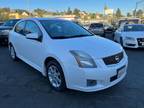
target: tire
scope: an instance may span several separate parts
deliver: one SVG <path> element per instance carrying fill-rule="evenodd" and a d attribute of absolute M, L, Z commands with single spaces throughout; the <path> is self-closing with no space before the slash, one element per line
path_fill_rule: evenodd
<path fill-rule="evenodd" d="M 12 59 L 12 60 L 17 61 L 18 59 L 16 55 L 16 53 L 14 48 L 11 44 L 9 47 L 10 55 Z"/>
<path fill-rule="evenodd" d="M 66 90 L 66 86 L 65 79 L 62 68 L 61 67 L 59 63 L 55 60 L 52 60 L 48 62 L 46 66 L 46 69 L 48 81 L 50 85 L 54 90 L 58 91 L 62 91 Z"/>
<path fill-rule="evenodd" d="M 101 37 L 104 37 L 105 39 L 106 35 L 105 33 L 101 35 L 103 36 Z"/>
<path fill-rule="evenodd" d="M 112 33 L 112 40 L 114 40 L 115 35 L 116 34 Z"/>
<path fill-rule="evenodd" d="M 120 43 L 123 48 L 123 39 L 124 38 L 120 37 Z"/>

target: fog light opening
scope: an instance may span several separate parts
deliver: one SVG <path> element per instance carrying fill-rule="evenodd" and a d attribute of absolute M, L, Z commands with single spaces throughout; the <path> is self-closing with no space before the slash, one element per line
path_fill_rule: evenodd
<path fill-rule="evenodd" d="M 87 86 L 96 86 L 97 85 L 97 81 L 95 80 L 87 80 Z"/>

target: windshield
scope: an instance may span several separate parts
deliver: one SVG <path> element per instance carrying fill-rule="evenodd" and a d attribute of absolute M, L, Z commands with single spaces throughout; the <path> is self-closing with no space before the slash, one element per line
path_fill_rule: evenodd
<path fill-rule="evenodd" d="M 136 31 L 144 31 L 144 25 L 128 25 L 124 27 L 124 31 L 128 32 L 133 31 L 133 32 Z"/>
<path fill-rule="evenodd" d="M 12 26 L 12 27 L 16 24 L 18 20 L 10 20 L 6 22 L 2 25 L 5 26 Z"/>
<path fill-rule="evenodd" d="M 94 34 L 92 34 L 85 29 L 81 27 L 81 26 L 70 21 L 58 20 L 40 20 L 41 23 L 47 32 L 50 36 L 51 38 L 56 39 L 61 39 L 70 38 L 83 37 L 87 36 L 91 36 Z"/>
<path fill-rule="evenodd" d="M 138 24 L 139 23 L 139 19 L 130 19 L 128 20 L 120 20 L 119 22 L 119 26 L 122 24 L 126 24 L 124 23 L 129 24 Z"/>
<path fill-rule="evenodd" d="M 90 28 L 103 28 L 103 24 L 97 23 L 93 24 L 91 24 Z"/>

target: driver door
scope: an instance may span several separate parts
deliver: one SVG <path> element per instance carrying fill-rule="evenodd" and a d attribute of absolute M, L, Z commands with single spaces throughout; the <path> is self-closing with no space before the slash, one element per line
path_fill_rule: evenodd
<path fill-rule="evenodd" d="M 43 63 L 42 62 L 42 58 L 43 56 L 41 55 L 45 54 L 42 52 L 44 52 L 44 48 L 42 38 L 40 39 L 42 40 L 38 40 L 30 39 L 26 38 L 25 41 L 25 45 L 26 47 L 25 52 L 25 56 L 28 62 L 33 66 L 39 70 L 41 69 Z M 36 22 L 32 21 L 28 21 L 26 22 L 25 31 L 25 35 L 29 35 L 28 34 L 30 35 L 34 33 L 38 34 L 41 38 L 43 36 L 42 33 L 42 32 Z"/>

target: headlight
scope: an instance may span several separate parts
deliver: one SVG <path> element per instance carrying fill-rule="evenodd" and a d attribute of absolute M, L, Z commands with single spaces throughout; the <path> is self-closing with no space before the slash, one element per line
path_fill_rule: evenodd
<path fill-rule="evenodd" d="M 135 41 L 135 38 L 129 37 L 125 37 L 126 40 L 130 40 Z"/>
<path fill-rule="evenodd" d="M 79 67 L 84 68 L 96 68 L 97 67 L 94 61 L 91 57 L 92 56 L 90 56 L 87 54 L 81 51 L 70 51 L 70 52 L 75 58 L 79 66 Z"/>

